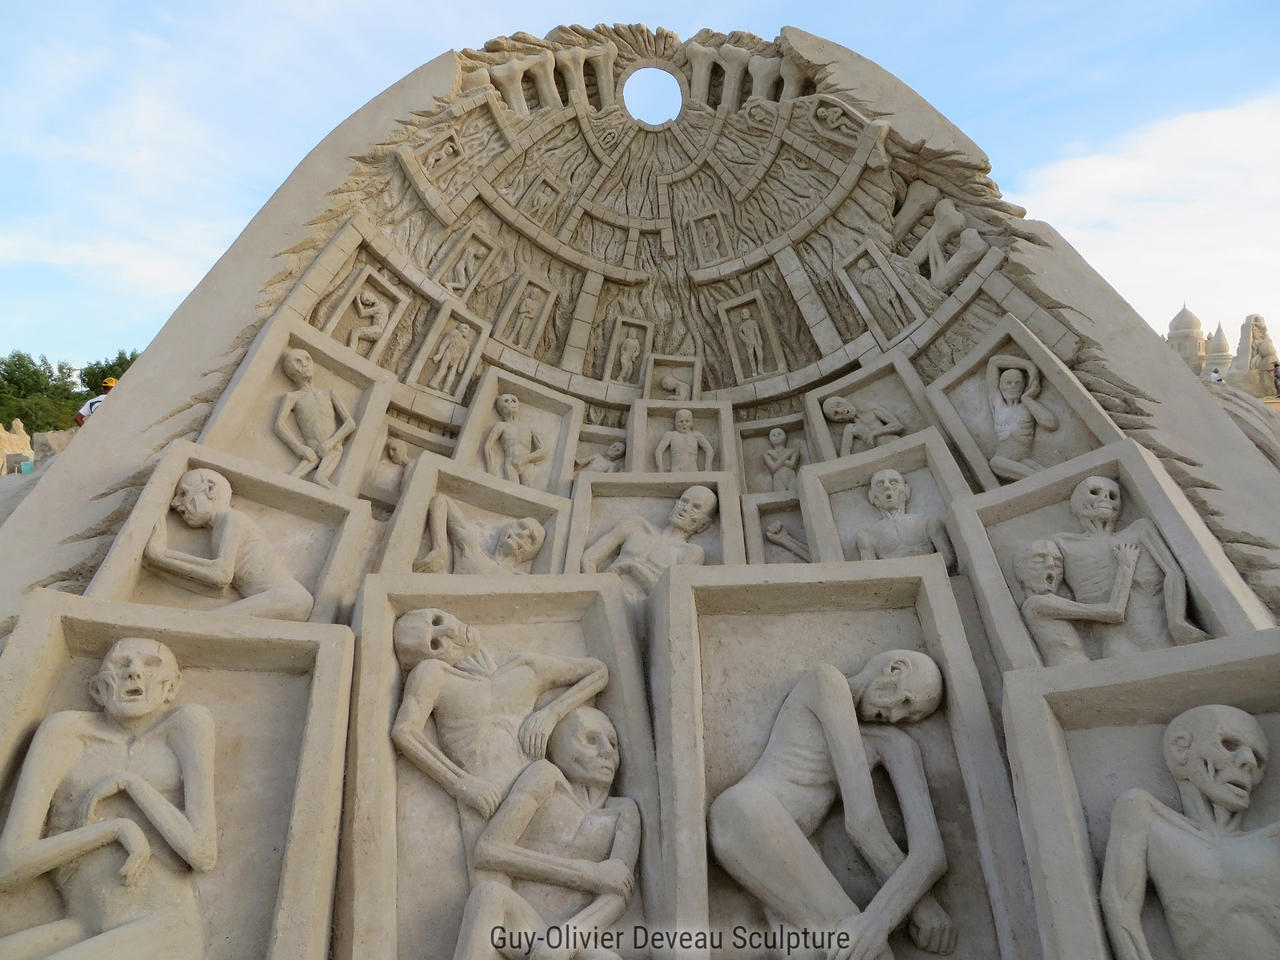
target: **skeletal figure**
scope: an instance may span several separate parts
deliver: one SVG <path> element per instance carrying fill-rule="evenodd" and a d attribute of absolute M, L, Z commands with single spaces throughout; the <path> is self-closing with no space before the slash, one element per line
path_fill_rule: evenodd
<path fill-rule="evenodd" d="M 996 440 L 995 450 L 989 461 L 993 474 L 1005 480 L 1019 480 L 1042 470 L 1043 466 L 1031 458 L 1037 427 L 1054 432 L 1058 427 L 1057 417 L 1037 400 L 1041 387 L 1040 370 L 1028 360 L 1015 356 L 1002 354 L 991 357 L 988 362 L 986 378 L 987 395 L 992 415 Z"/>
<path fill-rule="evenodd" d="M 674 428 L 663 435 L 654 452 L 658 472 L 698 472 L 698 451 L 705 453 L 706 459 L 705 470 L 712 470 L 716 450 L 701 431 L 694 430 L 694 419 L 692 411 L 682 408 L 674 414 Z M 670 449 L 670 462 L 668 467 L 663 455 Z"/>
<path fill-rule="evenodd" d="M 466 324 L 458 323 L 442 339 L 440 345 L 432 359 L 437 365 L 436 369 L 428 383 L 428 388 L 441 390 L 446 393 L 453 393 L 457 379 L 463 372 L 470 351 L 474 330 Z"/>
<path fill-rule="evenodd" d="M 639 340 L 633 331 L 628 331 L 628 334 L 619 347 L 619 370 L 618 379 L 625 383 L 631 382 L 633 377 L 634 364 L 640 353 L 642 348 Z"/>
<path fill-rule="evenodd" d="M 786 445 L 787 435 L 781 427 L 773 427 L 768 434 L 770 447 L 763 452 L 764 464 L 771 477 L 771 492 L 786 492 L 794 488 L 800 453 L 799 449 Z"/>
<path fill-rule="evenodd" d="M 856 542 L 860 560 L 872 560 L 940 553 L 948 570 L 954 567 L 955 555 L 942 521 L 936 517 L 906 513 L 912 488 L 897 469 L 885 468 L 873 474 L 868 490 L 868 501 L 880 512 L 882 519 L 858 532 Z"/>
<path fill-rule="evenodd" d="M 298 389 L 284 394 L 274 425 L 275 433 L 299 458 L 299 462 L 290 472 L 290 476 L 303 477 L 314 470 L 312 479 L 322 486 L 333 489 L 332 475 L 341 461 L 345 441 L 356 428 L 356 423 L 335 391 L 312 386 L 314 363 L 306 349 L 296 348 L 286 352 L 282 359 L 282 370 Z"/>
<path fill-rule="evenodd" d="M 496 397 L 495 408 L 500 420 L 488 430 L 483 446 L 483 455 L 488 472 L 518 483 L 531 485 L 533 481 L 533 468 L 545 460 L 549 452 L 538 433 L 520 421 L 520 401 L 515 395 L 507 393 Z"/>
<path fill-rule="evenodd" d="M 822 401 L 822 408 L 825 418 L 831 423 L 845 423 L 839 447 L 839 455 L 843 456 L 871 449 L 893 441 L 901 435 L 904 429 L 903 424 L 883 405 L 872 402 L 856 406 L 845 397 L 831 396 Z"/>
<path fill-rule="evenodd" d="M 750 372 L 749 376 L 754 378 L 761 375 L 764 362 L 763 351 L 763 341 L 759 324 L 753 315 L 750 308 L 744 307 L 737 314 L 738 323 L 737 328 L 739 339 L 743 342 Z"/>
<path fill-rule="evenodd" d="M 377 297 L 368 291 L 362 291 L 356 299 L 354 306 L 356 313 L 362 319 L 370 322 L 365 326 L 354 328 L 350 331 L 347 344 L 350 349 L 359 352 L 359 344 L 364 342 L 375 343 L 385 330 L 389 319 L 388 307 Z"/>
<path fill-rule="evenodd" d="M 513 519 L 500 527 L 491 547 L 485 547 L 485 532 L 478 525 L 471 522 L 448 496 L 438 493 L 431 500 L 428 510 L 426 529 L 430 536 L 430 549 L 413 562 L 413 572 L 450 572 L 462 575 L 499 575 L 523 572 L 523 565 L 534 560 L 542 548 L 546 536 L 544 527 L 533 517 Z"/>

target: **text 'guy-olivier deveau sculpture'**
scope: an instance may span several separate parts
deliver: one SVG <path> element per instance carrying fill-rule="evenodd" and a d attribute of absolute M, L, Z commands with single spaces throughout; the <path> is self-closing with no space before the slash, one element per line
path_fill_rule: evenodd
<path fill-rule="evenodd" d="M 830 951 L 833 960 L 888 960 L 892 955 L 886 939 L 909 916 L 911 938 L 921 948 L 934 953 L 951 953 L 958 939 L 954 923 L 928 891 L 946 870 L 946 858 L 918 748 L 910 736 L 888 724 L 920 722 L 937 710 L 943 699 L 942 676 L 930 656 L 914 651 L 893 650 L 874 655 L 852 679 L 825 663 L 811 670 L 796 683 L 777 714 L 765 750 L 747 775 L 713 801 L 707 820 L 714 854 L 729 874 L 762 902 L 770 919 L 813 931 L 848 933 L 850 947 Z M 845 830 L 880 882 L 880 890 L 860 912 L 809 840 L 838 800 L 843 805 Z M 877 765 L 889 773 L 905 823 L 908 851 L 905 856 L 886 829 L 870 776 Z"/>
<path fill-rule="evenodd" d="M 44 719 L 29 747 L 0 841 L 0 891 L 50 873 L 66 907 L 67 917 L 0 938 L 0 957 L 69 960 L 126 957 L 135 960 L 203 960 L 206 935 L 191 871 L 210 872 L 218 859 L 214 794 L 214 722 L 208 709 L 195 703 L 174 706 L 181 684 L 181 672 L 172 651 L 156 640 L 132 637 L 114 643 L 88 687 L 100 711 L 60 711 Z"/>
<path fill-rule="evenodd" d="M 1246 833 L 1241 826 L 1255 787 L 1262 781 L 1267 759 L 1267 742 L 1258 721 L 1248 713 L 1228 705 L 1206 705 L 1186 710 L 1167 725 L 1163 739 L 1164 759 L 1177 785 L 1183 812 L 1175 812 L 1143 789 L 1132 789 L 1121 796 L 1113 810 L 1100 896 L 1116 960 L 1153 960 L 1141 917 L 1148 881 L 1154 886 L 1180 960 L 1260 960 L 1280 956 L 1280 822 Z"/>

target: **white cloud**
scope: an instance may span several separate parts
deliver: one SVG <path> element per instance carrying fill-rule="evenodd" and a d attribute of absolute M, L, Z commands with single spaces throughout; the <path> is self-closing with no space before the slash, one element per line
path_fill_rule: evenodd
<path fill-rule="evenodd" d="M 1031 170 L 1018 179 L 1008 198 L 1027 207 L 1028 216 L 1049 222 L 1162 334 L 1184 301 L 1211 332 L 1219 321 L 1233 340 L 1246 313 L 1270 313 L 1273 327 L 1280 325 L 1280 183 L 1275 158 L 1280 155 L 1280 94 L 1271 94 L 1228 108 L 1186 113 L 1136 129 L 1099 148 Z"/>

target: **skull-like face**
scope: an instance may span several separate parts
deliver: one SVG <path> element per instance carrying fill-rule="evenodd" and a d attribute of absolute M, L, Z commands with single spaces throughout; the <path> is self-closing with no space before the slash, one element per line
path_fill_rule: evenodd
<path fill-rule="evenodd" d="M 915 651 L 895 650 L 879 654 L 870 660 L 864 670 L 873 674 L 870 682 L 864 687 L 857 707 L 859 716 L 863 721 L 884 723 L 917 722 L 932 714 L 940 705 L 942 693 L 942 678 L 936 664 L 926 655 Z"/>
<path fill-rule="evenodd" d="M 562 772 L 570 783 L 607 788 L 612 784 L 619 762 L 618 742 L 615 728 L 607 716 L 598 709 L 584 706 L 574 710 L 557 725 L 548 743 L 548 757 Z"/>
<path fill-rule="evenodd" d="M 499 395 L 495 402 L 495 407 L 502 420 L 509 421 L 515 420 L 518 416 L 520 407 L 520 402 L 518 398 L 510 393 Z"/>
<path fill-rule="evenodd" d="M 607 459 L 614 461 L 621 459 L 625 455 L 626 449 L 625 441 L 614 441 L 607 449 L 605 455 Z"/>
<path fill-rule="evenodd" d="M 426 659 L 436 659 L 455 666 L 475 653 L 477 646 L 474 633 L 455 616 L 443 610 L 431 608 L 411 611 L 400 617 L 393 630 L 394 648 L 402 663 L 408 666 Z"/>
<path fill-rule="evenodd" d="M 1021 369 L 1012 368 L 1002 371 L 999 380 L 999 388 L 1002 398 L 1009 403 L 1021 398 L 1025 385 L 1025 375 Z"/>
<path fill-rule="evenodd" d="M 910 488 L 900 472 L 891 468 L 876 471 L 872 478 L 868 492 L 869 502 L 879 510 L 890 512 L 906 507 L 910 496 Z"/>
<path fill-rule="evenodd" d="M 1262 780 L 1267 756 L 1267 743 L 1261 728 L 1254 716 L 1236 708 L 1222 705 L 1206 705 L 1186 711 L 1171 722 L 1164 735 L 1165 760 L 1175 779 L 1190 783 L 1211 803 L 1233 812 L 1243 811 L 1249 806 L 1252 790 Z"/>
<path fill-rule="evenodd" d="M 306 350 L 298 348 L 286 352 L 282 360 L 282 368 L 287 377 L 297 385 L 310 380 L 313 374 L 314 364 L 311 356 Z"/>
<path fill-rule="evenodd" d="M 525 517 L 506 524 L 499 534 L 494 552 L 501 558 L 510 558 L 516 565 L 531 560 L 539 553 L 545 537 L 545 530 L 535 518 Z"/>
<path fill-rule="evenodd" d="M 1071 507 L 1073 515 L 1082 522 L 1089 521 L 1104 523 L 1116 520 L 1121 510 L 1121 495 L 1119 486 L 1115 481 L 1105 477 L 1091 476 L 1081 481 L 1074 490 L 1071 499 Z"/>
<path fill-rule="evenodd" d="M 1030 594 L 1055 594 L 1062 582 L 1064 573 L 1064 562 L 1060 551 L 1054 540 L 1035 540 L 1024 547 L 1016 561 L 1015 572 L 1024 589 Z"/>
<path fill-rule="evenodd" d="M 687 409 L 681 409 L 676 412 L 674 416 L 674 424 L 676 431 L 683 433 L 688 433 L 693 429 L 694 419 L 692 412 Z"/>
<path fill-rule="evenodd" d="M 230 489 L 224 478 L 210 470 L 197 469 L 186 472 L 179 481 L 170 505 L 189 527 L 195 529 L 210 526 L 218 513 L 229 505 Z"/>
<path fill-rule="evenodd" d="M 705 486 L 695 485 L 685 490 L 673 507 L 669 517 L 670 527 L 691 535 L 701 532 L 710 524 L 717 505 L 717 498 L 714 492 Z"/>
<path fill-rule="evenodd" d="M 117 719 L 134 719 L 148 716 L 170 703 L 176 698 L 181 677 L 177 662 L 169 648 L 155 640 L 131 637 L 119 640 L 104 657 L 100 669 L 90 683 L 90 693 L 108 716 Z"/>
<path fill-rule="evenodd" d="M 783 429 L 774 427 L 768 434 L 768 438 L 772 446 L 776 448 L 784 445 L 786 441 L 786 434 Z"/>
<path fill-rule="evenodd" d="M 846 398 L 838 396 L 832 396 L 823 401 L 822 406 L 823 412 L 827 420 L 834 422 L 843 422 L 852 420 L 856 412 L 855 408 Z"/>

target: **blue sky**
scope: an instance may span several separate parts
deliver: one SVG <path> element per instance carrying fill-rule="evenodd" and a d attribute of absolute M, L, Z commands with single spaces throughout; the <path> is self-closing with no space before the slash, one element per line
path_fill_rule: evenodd
<path fill-rule="evenodd" d="M 745 2 L 583 4 L 570 2 L 455 4 L 336 0 L 116 2 L 10 4 L 0 47 L 0 352 L 19 349 L 79 364 L 146 343 L 298 161 L 335 125 L 391 83 L 440 52 L 520 30 L 541 35 L 558 23 L 643 22 L 691 36 L 703 25 L 773 37 L 786 22 L 844 44 L 899 75 L 985 149 L 1005 194 L 1058 227 L 1157 329 L 1164 329 L 1185 298 L 1210 328 L 1220 320 L 1233 337 L 1246 312 L 1260 312 L 1280 322 L 1280 70 L 1280 4 L 1270 0 L 971 3 L 918 0 L 906 15 L 884 3 L 796 4 Z"/>

